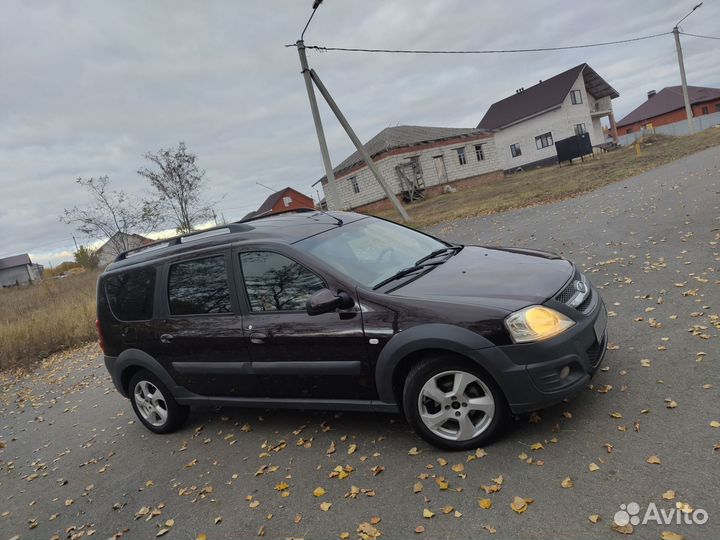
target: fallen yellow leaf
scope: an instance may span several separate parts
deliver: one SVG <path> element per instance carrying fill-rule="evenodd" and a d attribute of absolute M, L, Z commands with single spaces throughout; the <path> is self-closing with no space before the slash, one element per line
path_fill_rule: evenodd
<path fill-rule="evenodd" d="M 564 478 L 561 482 L 561 486 L 566 489 L 572 488 L 574 485 L 572 480 L 569 476 Z"/>
<path fill-rule="evenodd" d="M 594 472 L 600 469 L 600 468 L 598 465 L 593 462 L 588 465 L 588 469 L 592 472 Z"/>
<path fill-rule="evenodd" d="M 490 509 L 492 506 L 492 502 L 489 498 L 484 498 L 479 500 L 478 499 L 478 503 L 481 508 L 486 509 Z"/>
<path fill-rule="evenodd" d="M 648 457 L 646 461 L 650 464 L 661 464 L 661 461 L 659 457 L 655 455 L 652 455 Z"/>
<path fill-rule="evenodd" d="M 662 540 L 684 540 L 684 536 L 680 534 L 669 531 L 663 531 L 662 533 L 661 531 L 661 536 Z"/>
<path fill-rule="evenodd" d="M 423 517 L 427 519 L 433 518 L 432 517 L 436 514 L 430 510 L 426 508 L 424 508 L 423 511 Z"/>
<path fill-rule="evenodd" d="M 600 516 L 596 514 L 594 514 L 589 516 L 588 517 L 588 518 L 590 522 L 595 524 L 596 523 L 600 520 Z"/>
<path fill-rule="evenodd" d="M 322 497 L 324 494 L 325 496 L 326 491 L 323 487 L 316 487 L 313 491 L 313 495 L 316 497 Z"/>

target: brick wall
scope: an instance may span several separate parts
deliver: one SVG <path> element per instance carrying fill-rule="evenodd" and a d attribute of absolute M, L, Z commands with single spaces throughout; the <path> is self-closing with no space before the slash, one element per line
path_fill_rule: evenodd
<path fill-rule="evenodd" d="M 447 184 L 436 185 L 429 187 L 426 191 L 426 197 L 436 196 L 442 193 L 444 185 L 450 185 L 454 188 L 460 191 L 467 188 L 498 181 L 504 179 L 504 173 L 499 170 L 483 174 L 448 182 Z M 382 210 L 392 209 L 393 206 L 389 199 L 385 198 L 384 199 L 354 208 L 354 211 L 365 213 L 373 213 Z"/>
<path fill-rule="evenodd" d="M 485 134 L 478 137 L 459 138 L 437 144 L 420 145 L 416 147 L 395 150 L 375 159 L 375 163 L 395 194 L 402 193 L 401 183 L 395 167 L 411 157 L 417 156 L 423 171 L 423 178 L 427 189 L 432 191 L 433 186 L 440 186 L 444 183 L 438 175 L 435 159 L 442 159 L 447 175 L 447 182 L 451 183 L 459 180 L 476 178 L 486 174 L 500 171 L 494 140 L 491 136 Z M 375 202 L 382 208 L 384 204 L 392 205 L 386 198 L 384 191 L 368 168 L 363 165 L 336 178 L 342 209 L 352 209 L 370 207 Z M 464 148 L 466 163 L 460 164 L 457 148 Z M 479 160 L 476 154 L 475 145 L 482 145 L 483 159 Z M 355 192 L 352 181 L 353 176 L 356 180 L 359 192 Z"/>
<path fill-rule="evenodd" d="M 629 133 L 639 132 L 646 124 L 651 123 L 656 127 L 681 121 L 687 119 L 684 107 L 679 109 L 638 122 L 620 127 L 618 127 L 618 134 L 623 135 Z M 703 116 L 703 107 L 707 107 L 709 115 L 720 111 L 720 99 L 710 101 L 696 104 L 691 106 L 693 117 Z"/>

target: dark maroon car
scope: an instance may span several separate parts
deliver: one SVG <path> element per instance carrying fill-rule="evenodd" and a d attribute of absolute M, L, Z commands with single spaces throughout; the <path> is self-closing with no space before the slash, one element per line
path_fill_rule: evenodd
<path fill-rule="evenodd" d="M 192 404 L 273 408 L 361 410 L 404 413 L 418 434 L 433 444 L 450 449 L 471 449 L 489 440 L 510 413 L 527 412 L 556 403 L 584 386 L 598 368 L 606 346 L 606 312 L 599 293 L 572 263 L 556 255 L 532 250 L 455 245 L 388 221 L 353 213 L 307 211 L 263 217 L 171 239 L 121 254 L 100 276 L 97 290 L 98 328 L 108 370 L 120 394 L 129 398 L 141 422 L 153 432 L 166 433 L 182 427 Z"/>

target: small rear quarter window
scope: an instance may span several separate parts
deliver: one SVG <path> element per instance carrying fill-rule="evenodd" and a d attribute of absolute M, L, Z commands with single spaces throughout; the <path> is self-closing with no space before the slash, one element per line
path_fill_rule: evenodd
<path fill-rule="evenodd" d="M 111 275 L 105 279 L 105 292 L 112 313 L 119 320 L 128 321 L 147 320 L 152 318 L 153 312 L 153 302 L 155 286 L 156 272 L 155 268 L 142 268 Z"/>

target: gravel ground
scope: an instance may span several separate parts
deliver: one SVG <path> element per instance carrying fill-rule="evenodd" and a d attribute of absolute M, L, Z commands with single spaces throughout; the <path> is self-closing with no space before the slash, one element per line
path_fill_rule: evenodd
<path fill-rule="evenodd" d="M 610 525 L 621 504 L 639 503 L 642 517 L 650 502 L 667 511 L 680 503 L 709 513 L 707 524 L 638 524 L 631 536 L 658 539 L 665 530 L 691 538 L 720 538 L 720 429 L 710 423 L 719 421 L 720 235 L 720 147 L 715 147 L 647 173 L 570 200 L 435 227 L 433 233 L 464 243 L 513 245 L 557 251 L 578 263 L 601 290 L 608 306 L 611 341 L 604 365 L 591 386 L 566 403 L 513 421 L 499 440 L 475 454 L 443 452 L 428 446 L 414 435 L 401 418 L 391 415 L 221 409 L 195 409 L 187 428 L 169 436 L 154 436 L 135 420 L 129 403 L 115 392 L 93 345 L 50 358 L 29 376 L 0 375 L 0 538 L 145 538 L 244 538 L 341 538 L 380 533 L 386 538 L 620 538 Z M 515 497 L 534 500 L 521 514 L 510 508 Z M 329 477 L 337 466 L 345 467 L 346 478 Z M 490 499 L 492 508 L 480 508 L 480 499 Z M 561 486 L 568 476 L 573 487 Z"/>

